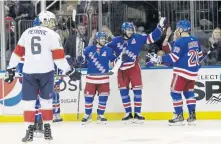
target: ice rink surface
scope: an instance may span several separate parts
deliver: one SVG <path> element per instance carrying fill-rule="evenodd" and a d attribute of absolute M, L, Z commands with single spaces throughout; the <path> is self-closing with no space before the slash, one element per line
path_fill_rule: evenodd
<path fill-rule="evenodd" d="M 145 121 L 145 124 L 123 124 L 120 122 L 109 122 L 105 125 L 99 125 L 94 122 L 87 125 L 81 125 L 81 123 L 75 122 L 66 122 L 54 124 L 52 126 L 52 132 L 54 139 L 50 144 L 221 144 L 221 121 L 197 121 L 197 126 L 187 126 L 189 125 L 181 126 L 168 126 L 167 121 Z M 0 123 L 0 144 L 22 144 L 21 139 L 25 134 L 24 126 L 23 123 Z M 49 144 L 41 139 L 37 138 L 30 144 Z"/>

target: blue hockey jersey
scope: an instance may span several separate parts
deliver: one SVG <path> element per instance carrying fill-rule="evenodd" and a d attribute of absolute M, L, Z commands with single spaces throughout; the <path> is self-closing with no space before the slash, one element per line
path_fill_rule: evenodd
<path fill-rule="evenodd" d="M 121 54 L 122 51 L 126 53 L 128 56 L 127 61 L 123 63 L 121 67 L 120 68 L 121 70 L 125 70 L 133 67 L 137 61 L 137 58 L 141 50 L 141 49 L 145 43 L 149 44 L 153 43 L 161 37 L 161 30 L 157 27 L 153 32 L 148 35 L 133 34 L 130 39 L 126 40 L 121 36 L 120 36 L 113 38 L 111 42 L 107 44 L 107 46 L 113 48 L 114 51 L 117 57 Z"/>
<path fill-rule="evenodd" d="M 178 75 L 190 80 L 195 80 L 198 74 L 199 66 L 200 59 L 203 57 L 203 54 L 201 50 L 200 45 L 198 41 L 195 37 L 191 36 L 189 37 L 182 37 L 176 40 L 173 46 L 171 53 L 166 55 L 162 57 L 162 62 L 165 63 L 173 63 L 173 72 Z"/>
<path fill-rule="evenodd" d="M 109 72 L 109 62 L 114 60 L 115 58 L 115 56 L 112 49 L 106 46 L 104 46 L 101 48 L 97 48 L 96 45 L 92 45 L 94 46 L 89 46 L 84 49 L 84 54 L 87 61 L 87 65 L 88 67 L 87 72 L 88 74 L 99 73 L 105 73 Z M 90 83 L 99 84 L 104 83 L 108 83 L 109 81 L 109 76 L 86 76 L 86 82 Z"/>

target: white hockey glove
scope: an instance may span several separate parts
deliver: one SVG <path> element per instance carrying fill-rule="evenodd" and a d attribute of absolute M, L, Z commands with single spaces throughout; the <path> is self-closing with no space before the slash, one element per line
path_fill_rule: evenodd
<path fill-rule="evenodd" d="M 162 30 L 168 26 L 168 21 L 166 17 L 161 17 L 161 18 L 158 24 L 158 28 L 160 28 Z"/>
<path fill-rule="evenodd" d="M 151 62 L 155 64 L 161 64 L 162 60 L 162 57 L 160 56 L 155 55 L 157 54 L 152 54 L 148 53 L 147 55 L 150 59 L 150 63 Z"/>

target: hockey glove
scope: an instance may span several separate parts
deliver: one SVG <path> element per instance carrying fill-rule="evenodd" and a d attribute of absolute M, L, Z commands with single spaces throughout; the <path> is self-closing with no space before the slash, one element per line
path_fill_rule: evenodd
<path fill-rule="evenodd" d="M 147 56 L 148 57 L 150 58 L 150 62 L 151 62 L 155 64 L 161 64 L 162 60 L 162 57 L 160 56 L 155 55 L 157 54 L 152 54 L 148 53 Z"/>
<path fill-rule="evenodd" d="M 65 74 L 71 78 L 69 79 L 76 81 L 77 80 L 81 80 L 81 78 L 82 74 L 78 71 L 75 69 L 73 69 L 71 70 Z"/>
<path fill-rule="evenodd" d="M 85 58 L 82 56 L 78 56 L 77 58 L 77 62 L 80 64 L 84 64 L 85 62 Z"/>
<path fill-rule="evenodd" d="M 5 77 L 4 81 L 10 84 L 11 83 L 13 82 L 15 75 L 16 68 L 10 68 L 12 69 L 8 69 L 7 68 Z"/>
<path fill-rule="evenodd" d="M 168 21 L 166 17 L 161 17 L 161 18 L 157 26 L 158 28 L 162 30 L 168 26 Z"/>
<path fill-rule="evenodd" d="M 126 62 L 128 60 L 128 56 L 125 52 L 123 55 L 122 53 L 122 62 Z"/>

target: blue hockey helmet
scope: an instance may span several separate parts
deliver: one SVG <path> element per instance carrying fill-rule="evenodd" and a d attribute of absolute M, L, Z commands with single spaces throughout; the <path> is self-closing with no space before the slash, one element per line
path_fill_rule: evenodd
<path fill-rule="evenodd" d="M 100 40 L 102 37 L 106 39 L 107 38 L 107 34 L 104 32 L 96 32 L 95 36 L 96 38 L 96 40 Z"/>
<path fill-rule="evenodd" d="M 39 26 L 40 24 L 40 22 L 39 17 L 36 17 L 33 22 L 33 26 Z"/>
<path fill-rule="evenodd" d="M 180 32 L 189 32 L 191 29 L 191 23 L 187 20 L 180 20 L 176 25 L 176 29 Z"/>
<path fill-rule="evenodd" d="M 95 35 L 95 36 L 97 43 L 98 43 L 102 46 L 104 46 L 106 44 L 107 40 L 107 33 L 105 32 L 97 32 Z"/>
<path fill-rule="evenodd" d="M 124 31 L 128 29 L 132 29 L 134 32 L 134 27 L 133 23 L 128 22 L 124 22 L 121 27 L 121 30 Z"/>

